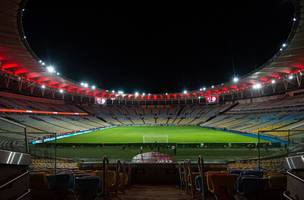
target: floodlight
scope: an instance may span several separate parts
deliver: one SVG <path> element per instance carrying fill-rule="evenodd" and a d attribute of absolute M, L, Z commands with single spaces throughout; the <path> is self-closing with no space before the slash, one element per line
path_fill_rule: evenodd
<path fill-rule="evenodd" d="M 262 87 L 261 83 L 257 83 L 253 85 L 253 89 L 258 89 L 262 88 Z"/>
<path fill-rule="evenodd" d="M 65 91 L 63 89 L 59 89 L 59 92 L 62 93 Z"/>
<path fill-rule="evenodd" d="M 185 90 L 184 89 L 183 94 L 187 94 L 188 92 L 189 91 Z"/>
<path fill-rule="evenodd" d="M 46 86 L 45 85 L 41 85 L 41 88 L 44 89 L 45 89 Z"/>
<path fill-rule="evenodd" d="M 46 68 L 49 73 L 55 73 L 56 72 L 54 67 L 52 66 L 47 66 Z"/>
<path fill-rule="evenodd" d="M 274 84 L 277 82 L 275 80 L 271 80 L 271 83 Z"/>
<path fill-rule="evenodd" d="M 293 75 L 289 75 L 288 78 L 290 80 L 292 80 L 294 78 Z"/>
<path fill-rule="evenodd" d="M 287 45 L 288 44 L 284 43 L 283 42 L 282 47 L 286 47 Z"/>
<path fill-rule="evenodd" d="M 92 90 L 95 90 L 96 88 L 95 84 L 94 86 L 93 84 L 91 87 Z"/>
<path fill-rule="evenodd" d="M 234 77 L 233 80 L 234 83 L 236 83 L 240 80 L 239 79 L 238 77 Z"/>

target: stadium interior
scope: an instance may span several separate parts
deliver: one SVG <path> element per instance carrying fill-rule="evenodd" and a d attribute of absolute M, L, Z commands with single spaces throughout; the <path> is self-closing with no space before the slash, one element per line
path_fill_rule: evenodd
<path fill-rule="evenodd" d="M 58 75 L 35 55 L 28 44 L 24 35 L 22 24 L 22 14 L 26 1 L 18 0 L 1 0 L 0 5 L 0 154 L 0 200 L 17 199 L 117 199 L 134 200 L 145 199 L 149 200 L 158 199 L 176 200 L 198 199 L 304 199 L 304 97 L 303 79 L 304 63 L 304 28 L 303 24 L 304 0 L 294 1 L 295 8 L 294 23 L 289 37 L 277 54 L 261 67 L 238 80 L 193 91 L 165 94 L 125 94 L 121 91 L 115 92 L 88 86 L 84 83 L 80 84 Z"/>

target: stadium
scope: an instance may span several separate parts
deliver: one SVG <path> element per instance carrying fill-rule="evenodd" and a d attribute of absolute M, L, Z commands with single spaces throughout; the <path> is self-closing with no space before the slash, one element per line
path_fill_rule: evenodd
<path fill-rule="evenodd" d="M 234 77 L 231 81 L 197 89 L 173 93 L 154 93 L 113 91 L 108 88 L 100 88 L 86 82 L 78 82 L 65 77 L 58 72 L 55 67 L 40 59 L 31 48 L 24 31 L 22 18 L 28 1 L 22 0 L 1 0 L 0 5 L 0 171 L 0 199 L 121 199 L 179 199 L 303 199 L 304 177 L 304 93 L 303 84 L 304 62 L 303 0 L 293 0 L 294 11 L 291 29 L 287 39 L 267 62 L 242 77 Z"/>

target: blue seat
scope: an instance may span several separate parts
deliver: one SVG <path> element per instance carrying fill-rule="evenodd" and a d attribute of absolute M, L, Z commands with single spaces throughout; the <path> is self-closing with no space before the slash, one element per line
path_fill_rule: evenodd
<path fill-rule="evenodd" d="M 200 176 L 196 176 L 195 179 L 195 183 L 196 191 L 200 192 L 201 194 L 203 191 L 203 184 L 202 177 Z"/>
<path fill-rule="evenodd" d="M 233 175 L 239 175 L 245 170 L 236 169 L 232 169 L 234 170 L 230 170 L 230 174 Z"/>
<path fill-rule="evenodd" d="M 101 187 L 101 182 L 100 177 L 94 176 L 86 176 L 82 177 L 76 178 L 76 186 L 79 193 L 79 199 L 82 200 L 93 200 L 96 198 Z"/>
<path fill-rule="evenodd" d="M 59 174 L 55 175 L 52 175 L 47 177 L 48 181 L 48 185 L 50 190 L 73 190 L 75 185 L 75 177 L 71 174 Z"/>
<path fill-rule="evenodd" d="M 240 176 L 237 181 L 237 191 L 242 194 L 248 197 L 248 196 L 255 195 L 259 192 L 264 191 L 265 187 L 266 189 L 267 181 L 269 180 L 260 177 L 248 176 Z"/>
<path fill-rule="evenodd" d="M 240 175 L 243 176 L 250 176 L 259 177 L 263 177 L 263 171 L 259 170 L 245 170 L 243 171 L 242 171 Z"/>

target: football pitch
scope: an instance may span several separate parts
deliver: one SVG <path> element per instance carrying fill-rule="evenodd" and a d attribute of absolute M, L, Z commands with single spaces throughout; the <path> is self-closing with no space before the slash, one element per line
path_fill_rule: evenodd
<path fill-rule="evenodd" d="M 84 134 L 65 138 L 57 140 L 57 143 L 76 144 L 121 144 L 144 143 L 176 143 L 180 144 L 203 143 L 257 143 L 259 139 L 251 137 L 225 131 L 217 130 L 195 126 L 123 126 L 119 127 L 114 127 L 106 129 L 99 130 Z M 262 143 L 266 141 L 261 140 Z"/>

